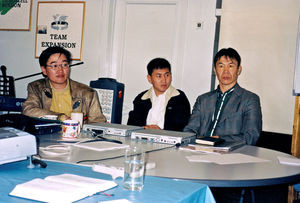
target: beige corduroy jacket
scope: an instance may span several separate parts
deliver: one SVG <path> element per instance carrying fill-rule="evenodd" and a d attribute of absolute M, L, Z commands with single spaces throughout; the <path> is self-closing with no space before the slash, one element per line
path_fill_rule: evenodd
<path fill-rule="evenodd" d="M 72 106 L 73 112 L 82 112 L 84 116 L 84 123 L 102 122 L 106 122 L 106 119 L 102 112 L 98 97 L 97 92 L 88 86 L 75 81 L 69 79 L 70 89 L 72 100 Z M 28 92 L 27 100 L 23 103 L 23 114 L 28 116 L 35 117 L 41 117 L 45 115 L 56 115 L 60 116 L 61 114 L 56 112 L 50 111 L 51 104 L 52 98 L 52 92 L 49 79 L 45 78 L 29 83 L 27 88 Z"/>

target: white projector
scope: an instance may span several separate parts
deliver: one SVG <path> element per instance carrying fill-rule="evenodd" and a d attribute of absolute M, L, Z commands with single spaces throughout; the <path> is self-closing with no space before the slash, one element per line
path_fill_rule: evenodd
<path fill-rule="evenodd" d="M 125 125 L 120 124 L 108 123 L 98 122 L 100 123 L 95 123 L 87 124 L 83 125 L 83 130 L 92 131 L 97 132 L 98 130 L 100 134 L 103 133 L 103 134 L 121 136 L 123 137 L 130 136 L 133 131 L 144 129 L 144 128 L 139 126 Z"/>
<path fill-rule="evenodd" d="M 2 127 L 0 130 L 0 164 L 3 164 L 18 161 L 27 159 L 27 157 L 33 155 L 37 154 L 36 137 L 26 132 L 10 127 Z"/>
<path fill-rule="evenodd" d="M 183 144 L 188 144 L 194 142 L 196 137 L 195 133 L 186 132 L 182 132 L 166 130 L 149 129 L 145 129 L 143 130 L 138 130 L 131 133 L 131 139 L 138 139 L 147 141 L 152 142 L 170 144 L 178 144 L 176 143 Z"/>

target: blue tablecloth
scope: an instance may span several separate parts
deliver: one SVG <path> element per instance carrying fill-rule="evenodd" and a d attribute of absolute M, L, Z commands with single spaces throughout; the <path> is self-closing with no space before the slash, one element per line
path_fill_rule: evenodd
<path fill-rule="evenodd" d="M 140 191 L 129 191 L 124 189 L 121 185 L 123 179 L 117 179 L 116 182 L 120 185 L 105 192 L 109 194 L 114 194 L 112 198 L 104 195 L 96 195 L 83 199 L 78 202 L 93 202 L 106 201 L 120 199 L 126 199 L 132 202 L 190 202 L 215 202 L 209 187 L 203 184 L 190 181 L 169 179 L 167 178 L 162 178 L 147 176 L 145 177 L 144 188 Z M 99 173 L 92 171 L 91 167 L 54 162 L 50 161 L 46 162 L 48 164 L 47 168 L 40 168 L 36 167 L 32 169 L 27 168 L 29 161 L 23 161 L 0 165 L 0 202 L 13 202 L 15 203 L 32 202 L 34 201 L 11 196 L 9 194 L 17 184 L 23 183 L 36 178 L 44 178 L 50 175 L 55 175 L 65 173 L 69 173 L 89 177 L 112 180 L 110 175 Z"/>

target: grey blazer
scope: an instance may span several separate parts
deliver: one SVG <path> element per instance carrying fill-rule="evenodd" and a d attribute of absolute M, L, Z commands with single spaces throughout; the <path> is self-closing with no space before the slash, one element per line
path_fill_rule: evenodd
<path fill-rule="evenodd" d="M 223 112 L 216 127 L 215 131 L 215 135 L 219 136 L 227 141 L 238 141 L 243 140 L 249 145 L 255 145 L 259 137 L 260 133 L 262 129 L 262 116 L 260 102 L 259 97 L 255 94 L 242 88 L 237 84 L 228 102 L 224 108 Z M 197 136 L 204 136 L 209 129 L 215 109 L 217 97 L 217 91 L 215 90 L 199 96 L 197 99 L 187 126 L 185 127 L 183 131 L 188 132 L 193 132 L 197 134 Z"/>

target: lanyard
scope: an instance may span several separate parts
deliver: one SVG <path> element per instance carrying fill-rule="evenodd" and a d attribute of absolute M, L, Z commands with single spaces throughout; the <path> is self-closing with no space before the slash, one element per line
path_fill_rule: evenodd
<path fill-rule="evenodd" d="M 213 124 L 213 127 L 211 131 L 209 136 L 213 136 L 213 134 L 219 119 L 221 111 L 223 107 L 223 106 L 226 96 L 234 90 L 234 88 L 231 89 L 231 90 L 227 92 L 223 95 L 221 104 L 218 110 L 218 112 L 215 120 Z M 213 121 L 214 119 L 214 115 L 213 113 L 212 120 Z"/>

